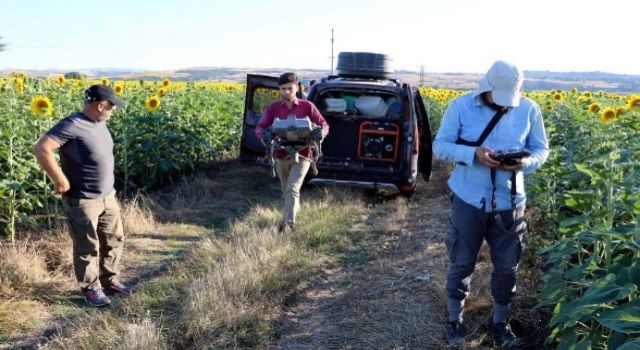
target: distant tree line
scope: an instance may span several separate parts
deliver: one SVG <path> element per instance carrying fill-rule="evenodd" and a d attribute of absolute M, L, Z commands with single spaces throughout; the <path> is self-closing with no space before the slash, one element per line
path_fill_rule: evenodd
<path fill-rule="evenodd" d="M 64 76 L 66 79 L 79 80 L 85 79 L 86 77 L 85 75 L 78 72 L 69 72 L 65 74 L 64 75 Z"/>

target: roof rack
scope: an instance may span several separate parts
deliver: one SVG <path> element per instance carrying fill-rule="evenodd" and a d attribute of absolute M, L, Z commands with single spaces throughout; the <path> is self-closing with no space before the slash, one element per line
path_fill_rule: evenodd
<path fill-rule="evenodd" d="M 396 79 L 386 78 L 378 78 L 356 77 L 346 77 L 334 75 L 331 75 L 321 79 L 321 83 L 336 81 L 368 83 L 375 83 L 384 84 L 393 83 L 396 87 L 400 87 L 404 84 L 400 80 Z"/>

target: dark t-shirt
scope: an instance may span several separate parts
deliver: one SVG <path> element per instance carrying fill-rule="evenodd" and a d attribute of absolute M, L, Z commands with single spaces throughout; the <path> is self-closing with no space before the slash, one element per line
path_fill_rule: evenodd
<path fill-rule="evenodd" d="M 113 140 L 105 122 L 95 122 L 79 111 L 62 120 L 45 134 L 60 144 L 60 157 L 62 170 L 70 182 L 70 190 L 64 195 L 73 198 L 100 198 L 114 191 L 114 169 Z"/>

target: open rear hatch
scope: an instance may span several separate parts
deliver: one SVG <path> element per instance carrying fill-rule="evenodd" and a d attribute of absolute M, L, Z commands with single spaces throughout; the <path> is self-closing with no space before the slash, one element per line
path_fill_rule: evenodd
<path fill-rule="evenodd" d="M 418 89 L 416 89 L 414 95 L 417 112 L 417 130 L 419 135 L 418 140 L 419 153 L 418 164 L 418 170 L 422 175 L 425 181 L 427 181 L 431 178 L 433 157 L 432 150 L 432 131 L 430 127 L 430 122 L 428 113 Z"/>
<path fill-rule="evenodd" d="M 265 146 L 259 141 L 255 135 L 255 128 L 260 118 L 268 106 L 280 98 L 279 90 L 277 82 L 279 78 L 269 76 L 248 74 L 247 77 L 247 82 L 242 135 L 240 149 L 240 159 L 246 162 L 263 164 L 267 163 Z"/>

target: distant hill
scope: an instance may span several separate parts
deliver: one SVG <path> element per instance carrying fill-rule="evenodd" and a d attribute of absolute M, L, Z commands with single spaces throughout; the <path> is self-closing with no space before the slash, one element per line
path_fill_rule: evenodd
<path fill-rule="evenodd" d="M 247 73 L 276 76 L 286 71 L 296 71 L 305 83 L 312 79 L 320 79 L 330 74 L 329 70 L 313 69 L 263 68 L 205 67 L 194 67 L 176 70 L 158 71 L 131 70 L 114 68 L 101 68 L 78 70 L 85 75 L 96 78 L 105 77 L 110 79 L 153 80 L 169 79 L 177 81 L 222 81 L 245 82 Z M 525 71 L 525 91 L 558 89 L 567 90 L 574 88 L 581 90 L 601 90 L 613 92 L 628 93 L 640 92 L 640 76 L 608 73 L 596 71 L 590 72 L 562 72 L 540 71 Z M 441 73 L 427 72 L 421 77 L 419 72 L 404 70 L 397 70 L 393 77 L 416 86 L 430 86 L 442 88 L 470 90 L 475 88 L 482 75 L 477 73 Z M 67 71 L 54 70 L 24 71 L 32 76 L 45 76 L 63 74 Z M 10 70 L 0 71 L 0 76 L 11 74 Z"/>
<path fill-rule="evenodd" d="M 566 90 L 575 87 L 581 90 L 591 89 L 589 90 L 600 89 L 615 92 L 640 92 L 640 76 L 636 75 L 629 75 L 615 74 L 595 71 L 591 72 L 561 72 L 539 71 L 525 71 L 524 74 L 528 78 L 525 82 L 525 90 L 546 90 L 558 88 Z"/>

